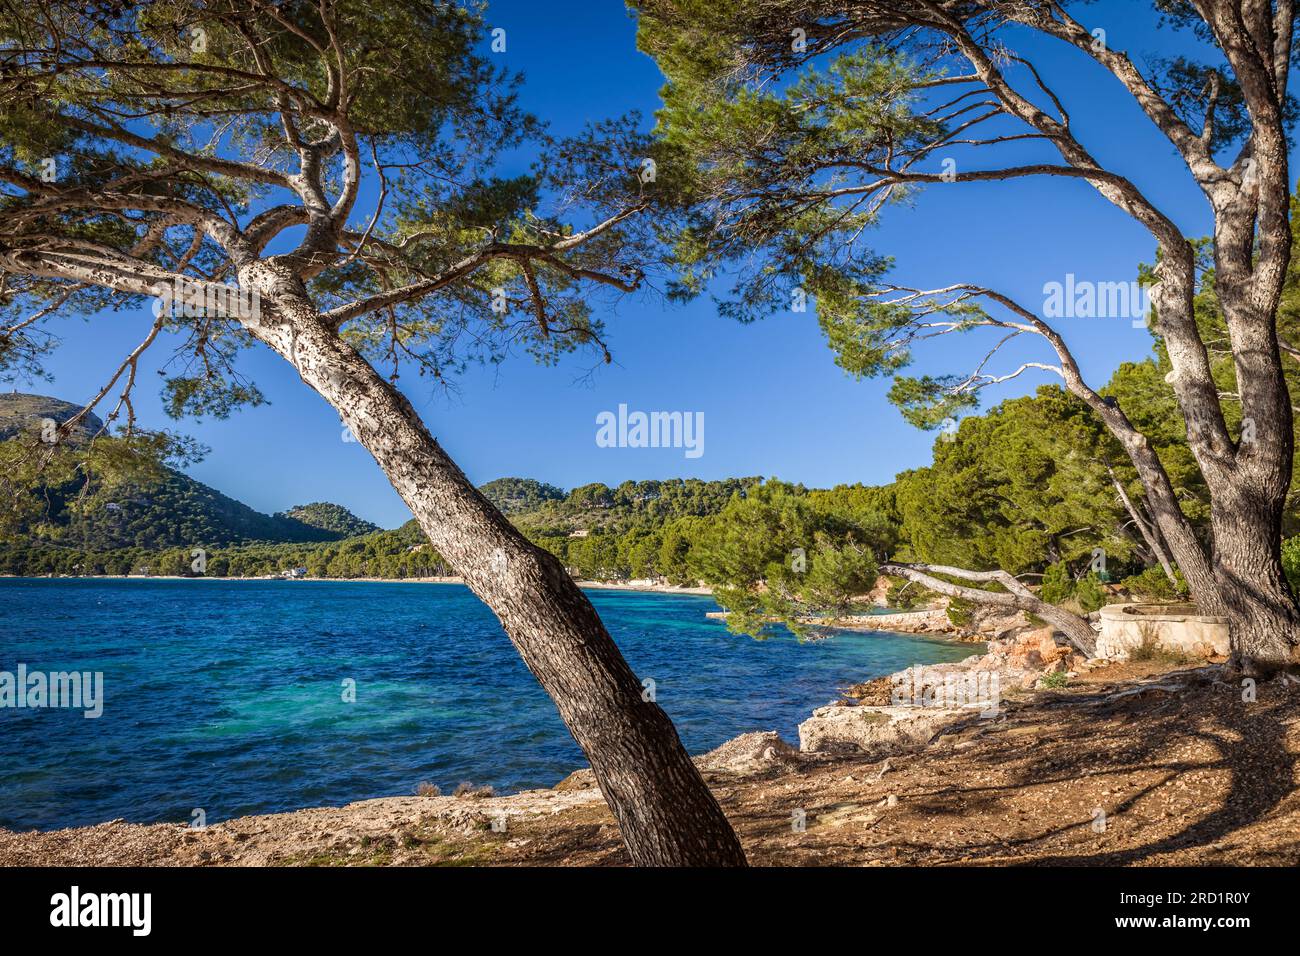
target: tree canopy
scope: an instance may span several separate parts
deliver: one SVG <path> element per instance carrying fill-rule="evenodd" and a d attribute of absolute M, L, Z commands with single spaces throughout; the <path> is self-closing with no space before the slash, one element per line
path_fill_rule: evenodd
<path fill-rule="evenodd" d="M 484 29 L 479 13 L 447 3 L 331 3 L 324 18 L 315 3 L 217 3 L 55 4 L 11 8 L 0 26 L 0 209 L 4 214 L 0 316 L 0 370 L 34 373 L 55 341 L 49 322 L 70 312 L 139 307 L 180 287 L 207 294 L 207 306 L 163 310 L 143 349 L 161 333 L 180 346 L 164 387 L 171 413 L 225 415 L 238 405 L 263 401 L 259 389 L 239 373 L 235 358 L 254 338 L 231 309 L 211 308 L 253 256 L 272 254 L 293 265 L 329 322 L 353 348 L 395 378 L 408 368 L 444 383 L 469 361 L 494 362 L 519 349 L 545 362 L 582 347 L 607 360 L 593 286 L 616 295 L 636 288 L 656 259 L 654 232 L 637 216 L 670 186 L 647 190 L 637 173 L 651 149 L 631 118 L 594 123 L 583 136 L 559 142 L 516 104 L 517 81 L 479 51 Z M 525 144 L 537 158 L 530 168 L 506 174 L 497 158 Z M 134 382 L 134 356 L 109 382 L 126 396 Z M 105 417 L 135 424 L 129 400 Z"/>

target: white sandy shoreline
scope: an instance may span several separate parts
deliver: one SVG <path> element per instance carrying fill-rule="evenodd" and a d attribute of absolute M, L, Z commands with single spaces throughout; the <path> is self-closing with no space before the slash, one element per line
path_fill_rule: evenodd
<path fill-rule="evenodd" d="M 430 584 L 465 585 L 464 579 L 458 576 L 395 578 L 359 577 L 347 578 L 305 577 L 288 579 L 277 576 L 240 577 L 165 575 L 92 575 L 88 576 L 54 575 L 0 575 L 0 580 L 104 580 L 254 582 L 282 581 L 286 583 L 321 582 L 343 583 Z M 579 580 L 574 582 L 582 589 L 611 590 L 710 596 L 713 592 L 707 587 L 686 587 L 635 582 L 617 583 Z"/>

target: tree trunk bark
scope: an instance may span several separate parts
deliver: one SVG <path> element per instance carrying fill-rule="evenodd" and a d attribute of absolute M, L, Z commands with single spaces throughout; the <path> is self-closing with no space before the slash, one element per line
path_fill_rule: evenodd
<path fill-rule="evenodd" d="M 1146 493 L 1147 506 L 1160 536 L 1167 545 L 1174 562 L 1183 574 L 1193 601 L 1203 614 L 1222 614 L 1227 612 L 1218 590 L 1211 561 L 1191 524 L 1182 511 L 1167 475 L 1144 435 L 1138 435 L 1137 440 L 1125 444 Z"/>
<path fill-rule="evenodd" d="M 1267 674 L 1296 662 L 1296 648 L 1300 635 L 1300 611 L 1283 574 L 1280 555 L 1282 514 L 1291 480 L 1294 433 L 1290 397 L 1282 369 L 1276 333 L 1276 314 L 1284 270 L 1267 282 L 1254 275 L 1255 211 L 1247 196 L 1216 203 L 1215 287 L 1230 335 L 1238 397 L 1242 406 L 1243 435 L 1235 442 L 1225 425 L 1214 384 L 1204 367 L 1204 348 L 1167 334 L 1174 386 L 1187 426 L 1187 440 L 1210 492 L 1214 585 L 1221 606 L 1215 612 L 1228 617 L 1234 658 L 1246 673 Z M 1285 216 L 1266 230 L 1261 227 L 1261 243 L 1281 244 L 1268 258 L 1284 263 L 1289 256 L 1290 228 Z M 1191 314 L 1192 300 L 1183 293 L 1170 307 L 1183 303 Z M 1191 278 L 1181 277 L 1181 287 L 1190 286 Z M 1172 323 L 1182 330 L 1191 323 Z"/>
<path fill-rule="evenodd" d="M 1214 210 L 1214 291 L 1227 328 L 1243 428 L 1235 438 L 1227 427 L 1213 370 L 1196 321 L 1196 262 L 1189 243 L 1161 242 L 1160 281 L 1153 297 L 1172 369 L 1171 381 L 1187 426 L 1187 439 L 1210 493 L 1215 589 L 1231 628 L 1233 653 L 1245 671 L 1266 673 L 1294 662 L 1300 612 L 1281 569 L 1281 515 L 1291 483 L 1294 431 L 1289 391 L 1282 367 L 1275 322 L 1291 259 L 1289 148 L 1283 116 L 1285 70 L 1274 74 L 1276 50 L 1254 50 L 1231 23 L 1233 4 L 1223 4 L 1210 19 L 1236 74 L 1252 121 L 1249 164 L 1234 175 L 1201 181 Z M 1269 16 L 1257 7 L 1249 17 L 1266 24 Z M 1292 24 L 1289 18 L 1284 29 L 1288 50 Z"/>
<path fill-rule="evenodd" d="M 1281 566 L 1279 544 L 1281 537 L 1281 498 L 1255 485 L 1244 486 L 1241 481 L 1224 480 L 1213 497 L 1212 519 L 1216 549 L 1215 571 L 1218 589 L 1226 607 L 1235 659 L 1247 675 L 1266 675 L 1284 667 L 1300 663 L 1300 613 Z"/>
<path fill-rule="evenodd" d="M 436 549 L 497 616 L 526 665 L 554 701 L 565 724 L 589 760 L 602 793 L 618 821 L 631 859 L 637 865 L 744 866 L 743 849 L 720 807 L 685 750 L 668 716 L 644 691 L 589 602 L 553 556 L 529 543 L 477 490 L 426 429 L 407 399 L 323 323 L 296 276 L 273 259 L 253 263 L 240 270 L 241 285 L 261 293 L 263 318 L 248 329 L 295 366 L 302 378 L 335 408 L 361 444 L 371 452 Z"/>
<path fill-rule="evenodd" d="M 1096 657 L 1096 633 L 1088 622 L 1077 615 L 1041 600 L 1011 575 L 1005 571 L 977 572 L 952 567 L 931 565 L 913 565 L 889 563 L 880 567 L 881 574 L 902 576 L 941 594 L 990 605 L 1019 609 L 1041 618 L 1062 632 L 1073 646 L 1089 658 Z M 1007 592 L 996 592 L 954 584 L 935 577 L 929 572 L 962 578 L 974 581 L 995 581 L 1007 588 Z"/>

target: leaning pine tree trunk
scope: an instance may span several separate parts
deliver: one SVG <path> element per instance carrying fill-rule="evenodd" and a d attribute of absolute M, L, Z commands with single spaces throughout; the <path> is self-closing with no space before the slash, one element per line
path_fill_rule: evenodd
<path fill-rule="evenodd" d="M 1021 610 L 1039 617 L 1064 635 L 1071 644 L 1088 658 L 1096 657 L 1096 633 L 1088 622 L 1078 615 L 1043 601 L 1006 571 L 977 572 L 955 567 L 924 564 L 890 563 L 880 565 L 880 574 L 904 577 L 942 595 L 992 606 Z M 940 575 L 978 582 L 996 582 L 1007 590 L 997 592 L 955 584 L 933 575 Z"/>
<path fill-rule="evenodd" d="M 654 701 L 643 699 L 643 689 L 591 605 L 554 556 L 532 545 L 482 496 L 430 434 L 406 398 L 324 324 L 296 278 L 265 260 L 241 271 L 241 285 L 260 291 L 264 315 L 248 329 L 293 364 L 306 382 L 332 404 L 359 441 L 371 452 L 434 546 L 497 616 L 525 663 L 555 703 L 566 726 L 588 758 L 603 795 L 617 819 L 632 861 L 638 865 L 745 866 L 744 852 L 727 819 L 684 748 L 669 718 Z"/>

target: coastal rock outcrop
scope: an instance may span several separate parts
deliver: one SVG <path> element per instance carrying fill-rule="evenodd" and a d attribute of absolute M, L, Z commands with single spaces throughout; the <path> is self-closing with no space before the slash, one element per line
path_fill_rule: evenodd
<path fill-rule="evenodd" d="M 965 709 L 867 705 L 849 706 L 833 704 L 816 710 L 810 718 L 799 725 L 800 749 L 806 752 L 834 752 L 857 751 L 872 753 L 879 751 L 895 751 L 924 745 L 953 723 L 973 715 Z"/>
<path fill-rule="evenodd" d="M 1001 675 L 1004 683 L 1014 686 L 1032 686 L 1042 672 L 1071 671 L 1084 664 L 1087 660 L 1069 645 L 1058 639 L 1052 628 L 1044 627 L 1023 632 L 1008 639 L 990 641 L 985 655 L 969 660 L 975 670 L 995 671 Z"/>
<path fill-rule="evenodd" d="M 874 614 L 854 622 L 857 627 L 904 633 L 930 633 L 939 634 L 952 632 L 953 628 L 945 609 L 931 609 L 927 610 L 907 611 L 887 614 Z"/>
<path fill-rule="evenodd" d="M 968 617 L 962 628 L 962 636 L 972 640 L 1006 640 L 1015 638 L 1034 628 L 1024 611 L 1017 609 L 1009 609 L 993 606 L 981 605 L 971 609 Z"/>
<path fill-rule="evenodd" d="M 799 763 L 802 759 L 800 751 L 785 741 L 775 732 L 749 732 L 728 741 L 711 751 L 693 759 L 701 771 L 748 775 L 777 768 L 784 769 Z"/>
<path fill-rule="evenodd" d="M 945 598 L 942 605 L 929 608 L 835 618 L 818 618 L 808 623 L 851 630 L 878 630 L 898 633 L 948 635 L 962 641 L 977 642 L 1012 639 L 1034 628 L 1022 610 L 978 605 L 963 614 L 949 614 L 948 602 Z M 724 613 L 711 616 L 726 617 Z"/>
<path fill-rule="evenodd" d="M 1006 639 L 989 641 L 987 653 L 968 657 L 961 662 L 913 667 L 848 689 L 841 701 L 816 709 L 811 717 L 799 726 L 801 751 L 861 751 L 871 753 L 902 750 L 925 745 L 956 722 L 995 718 L 1001 714 L 1003 693 L 1033 687 L 1049 673 L 1074 671 L 1091 666 L 1083 657 L 1056 637 L 1051 627 L 1026 630 Z"/>

